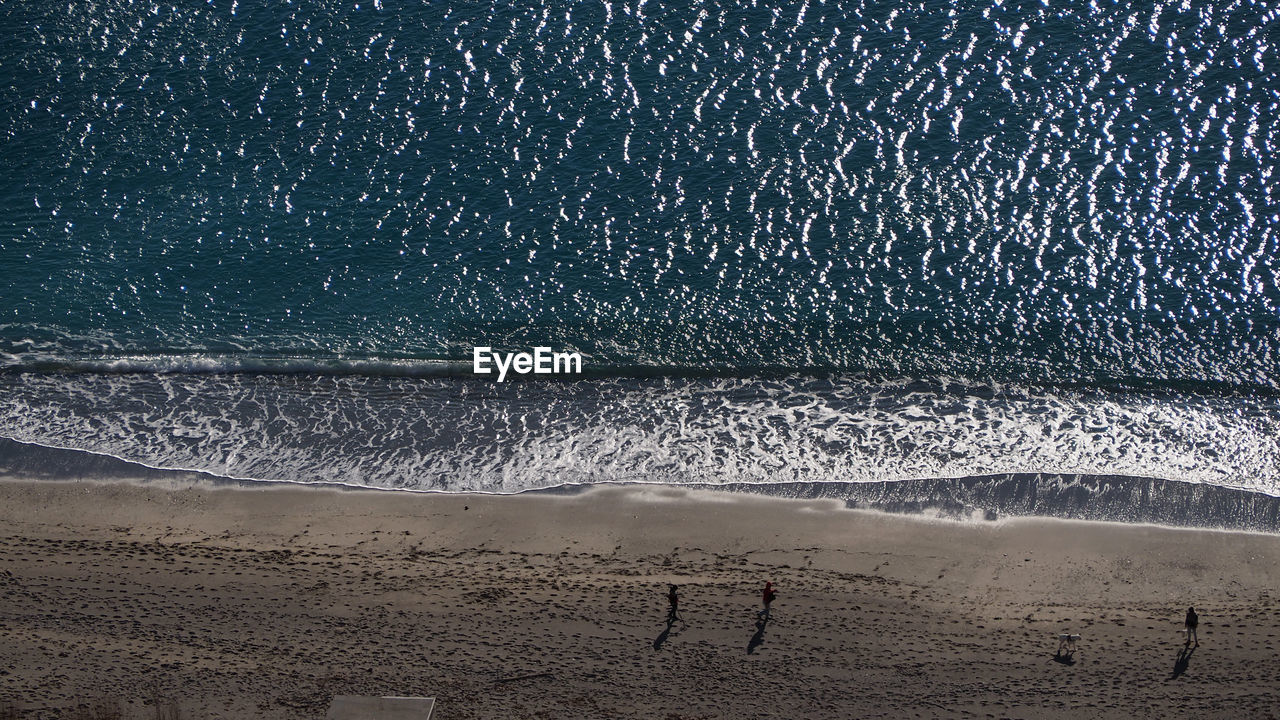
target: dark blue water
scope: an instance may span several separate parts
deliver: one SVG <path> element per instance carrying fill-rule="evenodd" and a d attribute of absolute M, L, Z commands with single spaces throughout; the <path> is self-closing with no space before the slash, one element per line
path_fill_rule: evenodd
<path fill-rule="evenodd" d="M 232 3 L 178 6 L 110 1 L 87 6 L 0 4 L 0 361 L 0 436 L 239 476 L 451 489 L 520 489 L 576 480 L 753 481 L 877 480 L 1005 472 L 1117 472 L 1279 491 L 1280 216 L 1274 160 L 1280 143 L 1280 3 L 756 3 L 555 3 L 534 8 L 478 3 Z M 507 387 L 449 377 L 476 345 L 580 350 L 594 380 Z"/>

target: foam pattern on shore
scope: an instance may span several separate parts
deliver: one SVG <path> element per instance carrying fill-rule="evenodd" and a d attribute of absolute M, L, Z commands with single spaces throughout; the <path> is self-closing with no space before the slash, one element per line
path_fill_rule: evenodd
<path fill-rule="evenodd" d="M 1224 487 L 1162 479 L 1118 476 L 1025 473 L 958 478 L 928 479 L 867 483 L 804 483 L 767 486 L 727 485 L 716 489 L 801 499 L 835 499 L 845 502 L 849 507 L 964 521 L 995 522 L 1012 517 L 1044 517 L 1096 521 L 1157 524 L 1165 526 L 1280 533 L 1280 497 Z"/>
<path fill-rule="evenodd" d="M 460 378 L 246 374 L 0 374 L 0 438 L 111 456 L 152 467 L 202 472 L 230 478 L 458 492 L 517 492 L 574 483 L 637 482 L 697 485 L 839 482 L 861 483 L 1035 472 L 1153 477 L 1280 495 L 1280 397 L 983 385 L 953 381 L 870 381 L 838 376 L 758 378 L 607 378 L 588 381 L 492 383 Z"/>
<path fill-rule="evenodd" d="M 1280 497 L 1244 490 L 1153 478 L 1043 474 L 1009 474 L 988 476 L 861 483 L 835 482 L 701 485 L 684 486 L 689 489 L 793 499 L 825 499 L 841 501 L 848 507 L 946 520 L 986 523 L 1021 517 L 1038 517 L 1130 523 L 1147 523 L 1178 527 L 1280 533 Z M 228 479 L 209 474 L 151 468 L 109 456 L 21 443 L 0 438 L 0 478 L 104 482 L 127 482 L 187 487 L 193 484 L 217 487 L 257 487 L 263 483 Z M 597 485 L 562 485 L 533 491 L 542 494 L 579 494 Z"/>

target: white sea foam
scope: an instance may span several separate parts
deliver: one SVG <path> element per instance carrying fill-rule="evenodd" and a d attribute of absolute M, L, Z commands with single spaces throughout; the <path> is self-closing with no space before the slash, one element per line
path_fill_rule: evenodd
<path fill-rule="evenodd" d="M 36 444 L 89 450 L 159 467 L 198 470 L 230 477 L 456 491 L 513 492 L 574 482 L 620 481 L 689 483 L 859 482 L 1026 472 L 1113 474 L 1167 478 L 1280 494 L 1280 411 L 1274 398 L 1208 397 L 1175 393 L 1085 392 L 918 382 L 871 383 L 843 378 L 593 380 L 582 382 L 489 383 L 443 378 L 287 375 L 1 374 L 0 436 Z"/>

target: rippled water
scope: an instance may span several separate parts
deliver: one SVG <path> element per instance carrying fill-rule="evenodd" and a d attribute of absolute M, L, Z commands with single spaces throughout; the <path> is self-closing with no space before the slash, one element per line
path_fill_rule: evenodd
<path fill-rule="evenodd" d="M 0 4 L 0 274 L 0 359 L 7 371 L 1 434 L 48 444 L 99 449 L 168 466 L 225 458 L 233 445 L 269 440 L 281 461 L 228 462 L 228 472 L 304 479 L 316 472 L 392 485 L 479 487 L 510 489 L 571 477 L 716 475 L 886 478 L 956 473 L 1122 466 L 1129 472 L 1280 490 L 1270 433 L 1280 381 L 1280 216 L 1274 159 L 1280 146 L 1279 3 L 757 3 L 427 4 L 211 2 L 192 7 L 109 0 L 88 5 Z M 430 416 L 461 423 L 441 398 L 476 397 L 470 383 L 433 377 L 396 381 L 377 376 L 437 374 L 478 345 L 518 348 L 537 344 L 582 351 L 597 376 L 716 370 L 716 378 L 503 389 L 467 411 L 560 425 L 563 438 L 512 434 L 410 442 Z M 131 405 L 172 386 L 239 407 L 267 381 L 271 400 L 202 443 L 160 441 L 179 424 L 168 408 Z M 741 413 L 771 427 L 783 418 L 740 398 L 793 393 L 839 407 L 817 441 L 798 428 L 761 450 L 744 438 L 766 426 L 709 431 Z M 330 411 L 355 412 L 368 388 L 386 385 L 393 398 L 346 429 L 349 463 L 308 447 L 335 438 L 331 418 L 296 398 L 334 392 Z M 925 424 L 872 414 L 874 387 L 933 387 Z M 347 376 L 102 376 L 121 370 L 348 372 Z M 674 430 L 659 430 L 670 394 L 721 403 Z M 1020 398 L 1049 397 L 1062 433 L 1031 443 L 1040 416 Z M 591 454 L 567 439 L 599 436 L 632 450 Z M 1079 436 L 1063 418 L 1100 416 L 1101 429 Z M 191 424 L 217 429 L 223 410 L 211 402 Z M 252 415 L 278 430 L 263 437 L 241 433 Z M 999 402 L 961 389 L 997 383 Z M 561 416 L 540 414 L 572 400 L 584 405 Z M 401 404 L 425 395 L 432 416 Z"/>

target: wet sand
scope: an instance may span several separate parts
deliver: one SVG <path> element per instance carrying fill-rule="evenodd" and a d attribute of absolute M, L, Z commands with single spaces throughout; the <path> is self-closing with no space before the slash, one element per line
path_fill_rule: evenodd
<path fill-rule="evenodd" d="M 0 483 L 0 718 L 9 705 L 22 717 L 146 717 L 178 709 L 183 718 L 320 718 L 336 693 L 437 696 L 437 718 L 592 718 L 1103 717 L 1280 717 L 1280 690 L 1274 682 L 1280 623 L 1280 536 L 1049 520 L 955 523 L 848 510 L 832 502 L 781 500 L 661 488 L 605 488 L 569 496 L 451 496 L 303 488 L 226 489 L 10 480 Z M 1186 658 L 1179 629 L 1188 603 L 1200 610 L 1200 647 Z M 761 631 L 754 620 L 764 580 L 778 585 L 772 620 Z M 667 629 L 665 591 L 669 582 L 681 584 L 683 621 Z M 1060 631 L 1083 636 L 1073 658 L 1054 658 Z"/>

